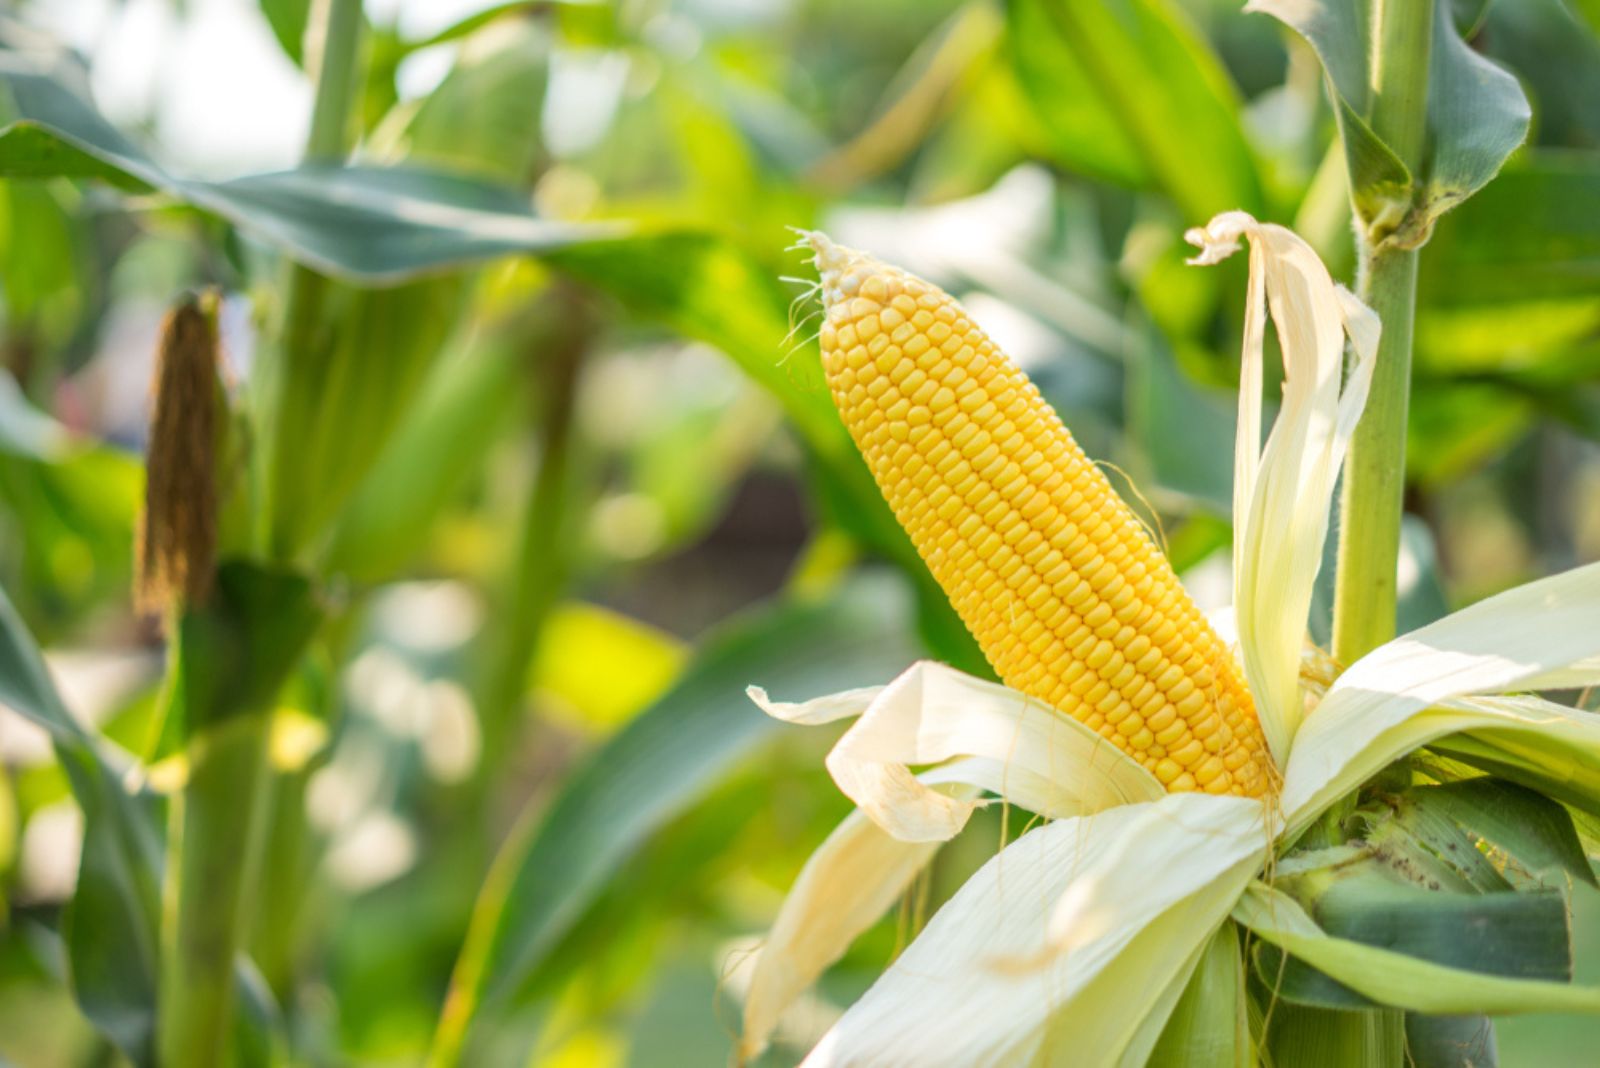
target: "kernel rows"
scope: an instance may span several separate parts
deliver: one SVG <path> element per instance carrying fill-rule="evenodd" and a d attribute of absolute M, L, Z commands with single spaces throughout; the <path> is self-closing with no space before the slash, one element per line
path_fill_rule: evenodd
<path fill-rule="evenodd" d="M 1269 789 L 1268 758 L 1252 700 L 1231 653 L 1210 628 L 1145 530 L 1024 374 L 941 289 L 864 256 L 853 262 L 843 290 L 833 290 L 820 336 L 824 367 L 835 402 L 893 511 L 1004 682 L 1076 718 L 1146 766 L 1168 790 L 1261 796 Z"/>

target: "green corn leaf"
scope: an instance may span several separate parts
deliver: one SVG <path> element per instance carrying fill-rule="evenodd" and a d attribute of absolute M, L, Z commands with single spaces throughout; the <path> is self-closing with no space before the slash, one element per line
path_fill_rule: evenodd
<path fill-rule="evenodd" d="M 910 635 L 909 609 L 893 584 L 865 578 L 823 601 L 780 604 L 732 621 L 708 638 L 674 687 L 575 770 L 538 820 L 505 846 L 480 902 L 458 968 L 436 1055 L 438 1062 L 454 1063 L 474 1021 L 491 1022 L 536 975 L 543 960 L 581 917 L 613 871 L 655 831 L 782 728 L 751 705 L 743 690 L 754 682 L 797 697 L 887 680 L 916 657 L 917 645 Z"/>
<path fill-rule="evenodd" d="M 1565 899 L 1559 892 L 1455 892 L 1392 844 L 1376 845 L 1353 861 L 1335 856 L 1327 866 L 1280 876 L 1276 892 L 1289 894 L 1330 937 L 1452 969 L 1529 980 L 1566 980 L 1571 978 L 1570 931 Z M 1330 1008 L 1369 1008 L 1378 1003 L 1360 988 L 1323 971 L 1291 945 L 1268 938 L 1255 949 L 1257 976 L 1280 996 L 1297 1003 Z"/>
<path fill-rule="evenodd" d="M 1231 463 L 1236 417 L 1234 396 L 1202 385 L 1183 373 L 1163 338 L 1154 329 L 1145 331 L 1146 342 L 1131 355 L 1125 389 L 1129 436 L 1135 441 L 1156 485 L 1190 498 L 1219 515 L 1230 515 L 1233 472 Z"/>
<path fill-rule="evenodd" d="M 1395 799 L 1384 824 L 1407 828 L 1431 853 L 1456 870 L 1482 873 L 1474 880 L 1484 889 L 1513 888 L 1519 890 L 1562 887 L 1566 876 L 1597 885 L 1570 816 L 1560 804 L 1531 789 L 1489 776 L 1435 786 L 1416 787 Z M 1491 876 L 1501 884 L 1493 887 Z"/>
<path fill-rule="evenodd" d="M 1232 915 L 1259 938 L 1294 955 L 1371 1002 L 1431 1014 L 1554 1012 L 1600 1013 L 1600 989 L 1541 979 L 1518 978 L 1467 970 L 1417 958 L 1406 953 L 1336 936 L 1323 928 L 1289 895 L 1257 882 L 1247 890 Z M 1258 973 L 1270 987 L 1278 971 L 1264 969 Z"/>
<path fill-rule="evenodd" d="M 1429 80 L 1427 126 L 1421 173 L 1413 175 L 1395 152 L 1371 128 L 1372 4 L 1350 0 L 1254 0 L 1250 9 L 1273 15 L 1305 38 L 1319 56 L 1327 76 L 1345 148 L 1353 200 L 1368 240 L 1414 247 L 1426 241 L 1437 218 L 1487 184 L 1525 137 L 1530 119 L 1530 106 L 1516 78 L 1472 50 L 1460 36 L 1453 0 L 1436 0 Z"/>
<path fill-rule="evenodd" d="M 1120 0 L 1093 4 L 1059 0 L 1015 0 L 1008 4 L 1008 45 L 1015 73 L 1032 105 L 1034 130 L 1045 151 L 1066 166 L 1126 184 L 1158 188 L 1173 199 L 1185 219 L 1198 223 L 1226 209 L 1263 210 L 1263 192 L 1254 153 L 1241 125 L 1239 97 L 1224 68 L 1178 5 L 1162 0 Z"/>
<path fill-rule="evenodd" d="M 49 677 L 41 655 L 4 592 L 0 590 L 0 702 L 48 731 L 86 821 L 76 894 L 69 905 L 63 924 L 72 989 L 86 1015 L 138 1065 L 150 1064 L 158 954 L 157 935 L 160 905 L 160 847 L 150 805 L 122 789 L 121 778 L 107 763 L 91 736 L 68 712 Z"/>
<path fill-rule="evenodd" d="M 384 283 L 509 254 L 539 252 L 624 231 L 622 224 L 565 223 L 539 218 L 524 194 L 499 186 L 423 168 L 366 166 L 311 167 L 213 183 L 174 176 L 108 122 L 71 87 L 82 75 L 55 56 L 45 60 L 32 53 L 0 53 L 0 80 L 14 120 L 0 131 L 0 177 L 110 177 L 125 186 L 152 188 L 233 223 L 306 264 L 331 274 Z"/>

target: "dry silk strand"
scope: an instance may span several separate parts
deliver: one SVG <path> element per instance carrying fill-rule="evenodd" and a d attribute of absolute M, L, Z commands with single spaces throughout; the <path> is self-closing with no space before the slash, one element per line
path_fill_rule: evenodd
<path fill-rule="evenodd" d="M 1251 695 L 1231 651 L 1208 624 L 1147 532 L 1018 366 L 939 287 L 813 232 L 805 235 L 819 269 L 825 317 L 819 334 L 825 373 L 841 416 L 903 528 L 1004 683 L 1088 725 L 1150 771 L 1169 790 L 1261 797 L 1272 791 L 1272 766 Z"/>

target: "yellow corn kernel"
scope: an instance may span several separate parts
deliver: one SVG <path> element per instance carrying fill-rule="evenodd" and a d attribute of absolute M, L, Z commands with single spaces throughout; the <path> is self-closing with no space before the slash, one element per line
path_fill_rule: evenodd
<path fill-rule="evenodd" d="M 1232 654 L 1207 623 L 1146 531 L 1019 368 L 937 286 L 812 233 L 826 316 L 820 330 L 823 365 L 836 405 L 892 509 L 1002 680 L 1090 726 L 1152 772 L 1167 788 L 1262 797 L 1273 788 L 1270 760 L 1250 694 Z"/>

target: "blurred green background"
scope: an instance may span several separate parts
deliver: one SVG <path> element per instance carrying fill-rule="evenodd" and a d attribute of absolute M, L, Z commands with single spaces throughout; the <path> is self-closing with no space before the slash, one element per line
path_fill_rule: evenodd
<path fill-rule="evenodd" d="M 600 3 L 368 0 L 351 175 L 295 177 L 311 109 L 302 0 L 40 0 L 0 4 L 0 123 L 0 198 L 0 582 L 42 648 L 72 716 L 101 736 L 142 805 L 161 806 L 160 626 L 133 613 L 128 594 L 158 322 L 182 292 L 216 286 L 228 374 L 242 392 L 285 299 L 285 256 L 328 273 L 317 368 L 283 471 L 297 505 L 273 534 L 321 582 L 330 616 L 283 703 L 280 766 L 250 948 L 273 1007 L 272 1041 L 294 1064 L 421 1064 L 454 974 L 478 991 L 466 1064 L 679 1066 L 727 1061 L 744 960 L 802 862 L 846 809 L 820 763 L 829 739 L 768 722 L 742 695 L 751 682 L 789 699 L 885 680 L 920 655 L 974 667 L 973 651 L 891 522 L 834 416 L 816 364 L 807 266 L 786 226 L 815 227 L 941 283 L 1028 369 L 1085 447 L 1139 488 L 1199 601 L 1225 601 L 1234 401 L 1244 265 L 1189 271 L 1181 232 L 1233 207 L 1297 228 L 1347 282 L 1354 263 L 1344 179 L 1319 68 L 1301 42 L 1230 0 L 1101 0 L 1083 4 L 828 0 L 648 0 Z M 1515 72 L 1534 106 L 1533 134 L 1496 181 L 1444 221 L 1423 254 L 1409 447 L 1403 626 L 1529 578 L 1600 558 L 1600 14 L 1588 0 L 1456 0 L 1453 13 L 1472 46 Z M 91 871 L 81 809 L 43 730 L 0 712 L 0 1058 L 26 1067 L 123 1063 L 68 991 L 75 885 Z M 907 907 L 861 941 L 762 1064 L 789 1065 L 1006 829 L 978 818 Z M 1501 1023 L 1503 1065 L 1591 1064 L 1600 1022 L 1528 1017 Z M 1580 978 L 1600 983 L 1600 896 L 1577 888 Z"/>

